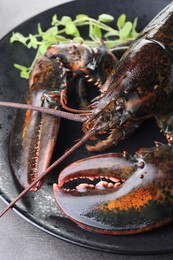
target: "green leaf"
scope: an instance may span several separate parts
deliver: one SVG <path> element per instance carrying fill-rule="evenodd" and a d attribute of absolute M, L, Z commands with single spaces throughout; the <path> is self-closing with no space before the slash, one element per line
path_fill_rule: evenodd
<path fill-rule="evenodd" d="M 123 28 L 123 27 L 125 24 L 126 19 L 126 15 L 125 14 L 121 14 L 118 19 L 117 22 L 117 26 L 119 29 Z"/>
<path fill-rule="evenodd" d="M 79 43 L 84 41 L 85 40 L 81 37 L 74 37 L 73 40 L 75 43 Z"/>
<path fill-rule="evenodd" d="M 29 79 L 30 73 L 25 71 L 21 71 L 20 75 L 21 77 L 22 78 Z"/>
<path fill-rule="evenodd" d="M 76 21 L 83 20 L 85 20 L 89 18 L 88 15 L 83 14 L 80 14 L 76 15 Z"/>
<path fill-rule="evenodd" d="M 23 78 L 28 79 L 29 77 L 29 68 L 26 67 L 19 64 L 14 64 L 14 67 L 20 70 L 20 76 Z"/>
<path fill-rule="evenodd" d="M 65 27 L 67 23 L 72 22 L 72 21 L 71 17 L 67 16 L 63 16 L 60 22 L 62 26 L 63 24 Z"/>
<path fill-rule="evenodd" d="M 12 33 L 12 36 L 10 38 L 10 43 L 12 43 L 16 41 L 20 42 L 24 44 L 26 44 L 27 38 L 23 35 L 21 33 L 15 32 L 17 33 Z"/>
<path fill-rule="evenodd" d="M 41 24 L 39 22 L 37 26 L 38 34 L 40 35 L 44 34 L 43 33 L 41 26 Z"/>
<path fill-rule="evenodd" d="M 45 32 L 44 32 L 42 36 L 43 40 L 43 42 L 48 42 L 46 41 L 51 42 L 53 41 L 54 42 L 55 41 L 58 34 L 58 28 L 56 27 L 52 27 L 50 28 Z"/>
<path fill-rule="evenodd" d="M 139 18 L 135 18 L 133 24 L 132 30 L 131 34 L 132 32 L 132 37 L 135 38 L 139 35 L 138 34 L 136 30 L 138 19 Z"/>
<path fill-rule="evenodd" d="M 105 39 L 106 38 L 115 36 L 119 36 L 119 31 L 117 30 L 112 30 L 114 31 L 110 31 L 104 34 Z"/>
<path fill-rule="evenodd" d="M 99 15 L 99 21 L 100 21 L 104 23 L 108 23 L 113 21 L 114 19 L 114 17 L 108 14 L 103 14 Z"/>
<path fill-rule="evenodd" d="M 130 33 L 132 29 L 132 25 L 133 26 L 131 22 L 126 22 L 124 26 L 120 31 L 120 39 L 125 39 L 127 36 L 128 38 L 128 36 Z"/>
<path fill-rule="evenodd" d="M 30 40 L 27 46 L 29 47 L 27 48 L 32 48 L 36 49 L 38 45 L 38 43 L 37 39 L 34 35 L 30 34 L 29 36 L 29 40 Z"/>
<path fill-rule="evenodd" d="M 51 25 L 53 26 L 57 26 L 60 22 L 57 18 L 57 17 L 56 13 L 54 16 L 53 14 Z"/>
<path fill-rule="evenodd" d="M 134 31 L 136 31 L 137 24 L 138 20 L 137 16 L 134 20 L 133 25 L 132 31 L 133 30 Z"/>
<path fill-rule="evenodd" d="M 49 36 L 53 36 L 58 34 L 58 30 L 56 26 L 50 28 L 44 33 Z"/>
<path fill-rule="evenodd" d="M 78 29 L 77 28 L 76 26 L 76 30 L 73 34 L 73 37 L 80 37 L 80 33 Z"/>
<path fill-rule="evenodd" d="M 84 22 L 88 21 L 90 18 L 89 19 L 88 15 L 83 14 L 79 14 L 78 16 L 77 14 L 75 21 L 73 22 L 75 22 L 77 26 L 82 26 Z"/>
<path fill-rule="evenodd" d="M 29 69 L 25 66 L 18 64 L 14 64 L 14 67 L 20 70 L 27 70 Z"/>
<path fill-rule="evenodd" d="M 75 25 L 72 21 L 70 21 L 66 23 L 65 33 L 68 35 L 74 35 L 77 29 Z"/>

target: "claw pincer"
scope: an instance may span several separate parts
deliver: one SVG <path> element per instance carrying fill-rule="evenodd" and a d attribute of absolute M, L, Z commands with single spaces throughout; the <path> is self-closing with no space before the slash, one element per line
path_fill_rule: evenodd
<path fill-rule="evenodd" d="M 86 108 L 88 104 L 85 87 L 86 83 L 90 82 L 95 86 L 99 87 L 106 79 L 107 75 L 117 61 L 116 57 L 111 52 L 103 43 L 97 48 L 92 48 L 82 43 L 78 44 L 68 43 L 50 46 L 43 57 L 39 58 L 35 64 L 29 80 L 29 89 L 26 94 L 22 97 L 21 102 L 30 105 L 40 107 L 58 109 L 64 108 L 74 111 L 66 106 L 67 102 L 67 97 L 73 85 L 75 85 L 80 108 Z M 18 110 L 16 116 L 14 123 L 11 139 L 10 151 L 11 155 L 11 165 L 19 183 L 25 188 L 40 176 L 41 173 L 48 168 L 54 150 L 60 123 L 60 118 L 35 111 L 27 110 L 28 111 Z M 38 182 L 37 185 L 31 190 L 36 191 L 42 184 L 42 182 Z"/>
<path fill-rule="evenodd" d="M 49 166 L 56 141 L 56 138 L 59 130 L 60 118 L 34 111 L 28 110 L 18 110 L 15 117 L 14 124 L 11 136 L 10 149 L 10 153 L 11 165 L 19 183 L 25 188 L 36 179 L 37 179 L 42 172 Z M 57 109 L 58 107 L 58 101 L 50 103 L 45 99 L 45 94 L 51 92 L 59 83 L 59 76 L 62 72 L 49 59 L 45 58 L 39 60 L 30 78 L 29 90 L 22 98 L 21 102 L 24 103 L 42 107 L 51 107 Z M 35 191 L 42 185 L 42 181 L 35 185 L 32 190 Z"/>
<path fill-rule="evenodd" d="M 59 185 L 54 184 L 54 195 L 57 202 L 67 216 L 79 225 L 86 229 L 107 234 L 129 234 L 141 232 L 153 229 L 161 226 L 173 220 L 173 184 L 172 163 L 173 157 L 172 146 L 164 145 L 161 148 L 155 147 L 150 150 L 144 149 L 139 151 L 137 156 L 127 159 L 119 154 L 108 154 L 96 156 L 81 160 L 72 164 L 62 171 L 58 181 Z M 78 182 L 77 187 L 72 186 L 72 182 Z"/>

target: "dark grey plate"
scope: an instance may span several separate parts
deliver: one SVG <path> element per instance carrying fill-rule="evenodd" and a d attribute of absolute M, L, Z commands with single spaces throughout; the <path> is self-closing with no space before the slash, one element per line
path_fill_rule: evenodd
<path fill-rule="evenodd" d="M 82 148 L 67 160 L 47 178 L 42 188 L 36 194 L 28 194 L 15 205 L 14 210 L 27 220 L 44 231 L 64 240 L 76 244 L 86 247 L 113 253 L 132 254 L 149 254 L 169 252 L 173 252 L 173 245 L 172 241 L 173 231 L 173 223 L 165 227 L 154 231 L 141 234 L 125 236 L 111 236 L 98 234 L 86 231 L 77 226 L 64 216 L 64 214 L 59 210 L 54 201 L 52 191 L 52 183 L 57 180 L 57 174 L 62 167 L 67 164 L 88 154 L 84 148 Z M 83 0 L 79 0 L 58 6 L 38 15 L 23 23 L 13 30 L 26 34 L 35 32 L 39 21 L 44 29 L 48 28 L 53 14 L 57 14 L 59 18 L 64 15 L 69 15 L 73 17 L 77 14 L 82 13 L 95 17 L 102 13 L 108 13 L 117 17 L 122 13 L 127 13 L 128 20 L 132 20 L 136 17 L 139 17 L 139 23 L 138 30 L 140 30 L 165 6 L 172 1 L 168 0 L 106 0 L 97 0 L 93 1 Z M 18 101 L 22 92 L 26 89 L 27 85 L 26 81 L 20 78 L 18 72 L 13 68 L 13 63 L 17 63 L 29 65 L 33 57 L 33 52 L 27 50 L 19 44 L 10 45 L 9 40 L 11 33 L 10 33 L 0 41 L 0 100 Z M 1 153 L 0 158 L 0 197 L 8 203 L 21 191 L 21 189 L 12 174 L 9 161 L 9 139 L 12 120 L 13 110 L 11 109 L 0 108 L 0 149 Z M 151 120 L 144 124 L 136 134 L 130 139 L 116 148 L 116 151 L 122 151 L 126 148 L 129 152 L 133 152 L 141 146 L 151 146 L 154 140 L 160 140 L 162 139 L 155 123 Z M 73 140 L 79 138 L 81 133 L 77 125 L 66 120 L 62 120 L 61 130 L 59 136 L 54 158 L 60 155 L 66 149 L 73 144 Z M 71 133 L 69 138 L 69 129 L 74 129 L 74 137 Z"/>

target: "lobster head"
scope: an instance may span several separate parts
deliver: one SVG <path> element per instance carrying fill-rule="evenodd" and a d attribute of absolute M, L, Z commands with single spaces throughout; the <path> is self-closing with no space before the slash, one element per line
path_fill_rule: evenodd
<path fill-rule="evenodd" d="M 146 38 L 140 39 L 140 36 L 124 55 L 114 68 L 104 85 L 102 87 L 100 96 L 93 101 L 92 108 L 93 108 L 91 117 L 84 124 L 84 131 L 88 130 L 94 127 L 100 133 L 114 129 L 127 127 L 134 128 L 136 124 L 141 123 L 144 119 L 155 116 L 168 110 L 171 103 L 172 96 L 173 94 L 170 88 L 169 89 L 172 70 L 170 70 L 171 60 L 165 50 L 157 43 Z M 150 59 L 151 55 L 154 59 Z"/>

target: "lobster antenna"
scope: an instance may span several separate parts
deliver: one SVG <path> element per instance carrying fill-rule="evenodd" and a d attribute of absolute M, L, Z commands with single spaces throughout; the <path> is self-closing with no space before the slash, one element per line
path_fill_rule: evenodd
<path fill-rule="evenodd" d="M 87 110 L 84 110 L 74 109 L 67 106 L 66 105 L 63 101 L 62 104 L 61 102 L 62 106 L 66 111 L 74 113 L 81 113 L 83 115 L 87 115 L 91 114 L 91 111 Z"/>
<path fill-rule="evenodd" d="M 89 119 L 89 115 L 91 115 L 91 112 L 88 111 L 88 113 L 82 114 L 74 114 L 58 110 L 51 108 L 40 107 L 31 105 L 18 103 L 12 102 L 8 102 L 0 101 L 0 106 L 16 108 L 30 110 L 38 111 L 39 112 L 49 114 L 55 116 L 61 117 L 66 119 L 79 122 L 83 122 Z"/>
<path fill-rule="evenodd" d="M 68 107 L 64 101 L 63 100 L 62 98 L 61 103 L 62 106 L 66 111 L 74 113 L 78 113 L 79 115 L 79 113 L 84 114 L 88 114 L 92 112 L 88 110 L 83 110 L 75 109 Z"/>
<path fill-rule="evenodd" d="M 96 134 L 97 130 L 93 128 L 90 131 L 84 135 L 79 142 L 74 145 L 69 149 L 59 158 L 43 172 L 38 178 L 34 181 L 25 189 L 10 203 L 9 204 L 0 214 L 0 217 L 2 217 L 9 209 L 13 207 L 15 203 L 19 200 L 34 186 L 42 179 L 47 176 L 50 171 L 52 170 L 58 165 L 72 153 L 78 148 L 82 145 L 92 136 Z"/>

